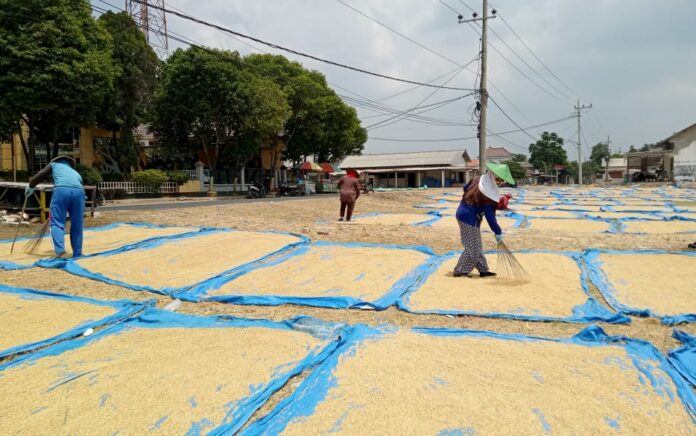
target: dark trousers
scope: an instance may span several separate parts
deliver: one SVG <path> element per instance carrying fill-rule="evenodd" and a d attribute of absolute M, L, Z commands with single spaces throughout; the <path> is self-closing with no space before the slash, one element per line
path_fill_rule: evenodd
<path fill-rule="evenodd" d="M 346 221 L 350 221 L 354 210 L 355 205 L 355 201 L 349 201 L 341 200 L 340 211 L 340 217 L 342 218 L 345 216 Z"/>

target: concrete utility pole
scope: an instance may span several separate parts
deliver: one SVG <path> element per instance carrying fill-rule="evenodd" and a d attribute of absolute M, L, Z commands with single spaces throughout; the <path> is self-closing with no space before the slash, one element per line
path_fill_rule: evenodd
<path fill-rule="evenodd" d="M 479 175 L 485 174 L 486 168 L 486 139 L 487 103 L 488 99 L 487 88 L 487 20 L 496 17 L 497 10 L 493 9 L 491 17 L 488 14 L 488 0 L 483 0 L 483 7 L 482 17 L 479 18 L 477 12 L 472 14 L 473 18 L 464 20 L 462 15 L 459 16 L 459 23 L 469 23 L 477 21 L 482 21 L 481 52 L 481 69 L 480 88 L 479 92 L 480 96 L 480 113 L 478 130 L 479 146 Z"/>
<path fill-rule="evenodd" d="M 609 180 L 609 175 L 608 177 L 609 169 L 609 164 L 611 157 L 610 145 L 611 143 L 610 137 L 608 134 L 606 143 L 607 145 L 607 155 L 605 159 L 606 160 L 605 167 L 605 175 L 604 177 L 605 181 Z"/>
<path fill-rule="evenodd" d="M 578 151 L 578 183 L 581 187 L 583 184 L 582 165 L 581 132 L 581 114 L 582 110 L 588 110 L 593 107 L 591 103 L 589 106 L 584 105 L 580 106 L 580 100 L 578 99 L 575 107 L 578 126 L 578 139 L 577 143 Z"/>

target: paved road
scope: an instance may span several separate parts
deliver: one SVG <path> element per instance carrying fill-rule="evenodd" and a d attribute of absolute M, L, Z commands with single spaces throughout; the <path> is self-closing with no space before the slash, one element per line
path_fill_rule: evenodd
<path fill-rule="evenodd" d="M 322 198 L 325 196 L 321 195 L 320 196 L 304 197 L 295 197 L 289 196 L 277 198 L 273 197 L 258 199 L 247 199 L 243 197 L 220 197 L 216 199 L 195 201 L 180 201 L 172 200 L 164 202 L 155 202 L 151 203 L 135 204 L 109 205 L 98 207 L 96 211 L 114 211 L 137 210 L 154 210 L 165 209 L 186 208 L 210 206 L 254 203 L 259 202 L 271 202 L 303 200 L 308 200 L 312 198 Z"/>

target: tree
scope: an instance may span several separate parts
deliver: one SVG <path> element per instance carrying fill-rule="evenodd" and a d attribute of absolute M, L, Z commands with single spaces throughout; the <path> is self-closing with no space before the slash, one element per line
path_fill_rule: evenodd
<path fill-rule="evenodd" d="M 636 152 L 638 151 L 634 145 L 630 145 L 629 150 L 629 152 Z"/>
<path fill-rule="evenodd" d="M 564 139 L 560 137 L 555 133 L 543 132 L 540 139 L 535 143 L 529 145 L 530 157 L 529 161 L 534 168 L 542 171 L 546 174 L 551 174 L 554 165 L 559 164 L 565 164 L 567 160 L 567 154 L 563 147 Z"/>
<path fill-rule="evenodd" d="M 601 169 L 593 161 L 589 160 L 582 163 L 583 172 L 583 178 L 592 177 L 596 176 Z M 577 161 L 568 162 L 568 163 L 565 169 L 566 173 L 572 177 L 573 179 L 577 179 L 579 175 L 577 168 Z"/>
<path fill-rule="evenodd" d="M 504 162 L 509 168 L 512 176 L 516 181 L 526 178 L 526 169 L 522 166 L 520 162 L 514 160 L 513 156 L 513 160 L 509 160 Z"/>
<path fill-rule="evenodd" d="M 114 76 L 113 85 L 110 89 L 98 114 L 98 124 L 111 131 L 112 137 L 110 154 L 115 160 L 122 174 L 138 162 L 138 150 L 132 130 L 140 124 L 145 108 L 145 104 L 150 98 L 154 90 L 155 75 L 159 62 L 156 54 L 149 45 L 144 35 L 130 16 L 124 12 L 116 14 L 109 11 L 100 16 L 98 22 L 111 35 L 112 45 L 112 60 L 114 67 Z M 117 140 L 117 132 L 121 133 Z"/>
<path fill-rule="evenodd" d="M 638 150 L 642 152 L 648 151 L 655 145 L 653 144 L 645 144 Z"/>
<path fill-rule="evenodd" d="M 511 160 L 512 161 L 519 163 L 526 163 L 527 161 L 527 157 L 525 154 L 519 153 L 515 153 L 517 154 L 513 154 Z"/>
<path fill-rule="evenodd" d="M 14 132 L 19 134 L 29 172 L 34 171 L 34 161 L 37 143 L 45 143 L 48 157 L 58 155 L 58 138 L 70 128 L 93 123 L 97 109 L 111 85 L 113 73 L 110 56 L 109 36 L 97 24 L 92 16 L 89 2 L 84 0 L 0 0 L 0 94 L 0 107 L 4 107 L 2 116 L 21 120 L 27 125 L 30 136 L 26 139 L 19 128 L 9 120 L 2 124 L 13 126 Z"/>
<path fill-rule="evenodd" d="M 609 144 L 600 142 L 593 146 L 591 150 L 591 154 L 589 160 L 595 164 L 596 166 L 601 167 L 603 162 L 608 160 L 611 154 L 610 155 Z"/>
<path fill-rule="evenodd" d="M 332 161 L 339 160 L 348 155 L 361 153 L 367 138 L 367 132 L 360 126 L 360 122 L 354 109 L 343 102 L 327 84 L 324 76 L 319 72 L 307 70 L 299 63 L 290 61 L 283 56 L 266 54 L 253 54 L 245 57 L 245 63 L 251 66 L 255 71 L 277 83 L 287 95 L 291 114 L 284 126 L 283 133 L 286 144 L 284 157 L 297 163 L 314 154 L 319 161 Z"/>
<path fill-rule="evenodd" d="M 624 156 L 624 154 L 623 153 L 615 152 L 613 153 L 612 153 L 610 157 L 613 158 L 623 158 Z"/>
<path fill-rule="evenodd" d="M 163 153 L 169 155 L 196 152 L 202 147 L 213 175 L 221 162 L 230 163 L 238 170 L 255 154 L 265 139 L 280 132 L 289 113 L 286 97 L 282 90 L 270 80 L 256 75 L 242 64 L 239 54 L 235 52 L 191 47 L 185 50 L 178 49 L 164 64 L 151 109 L 151 126 Z"/>

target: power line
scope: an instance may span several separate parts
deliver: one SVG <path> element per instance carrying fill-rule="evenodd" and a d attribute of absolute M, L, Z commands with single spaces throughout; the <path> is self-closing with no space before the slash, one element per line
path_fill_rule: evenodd
<path fill-rule="evenodd" d="M 356 8 L 348 4 L 342 0 L 335 0 L 343 5 L 371 21 L 387 29 L 405 39 L 410 42 L 435 55 L 453 64 L 458 65 L 458 62 L 453 60 L 450 58 L 437 52 L 421 43 L 413 39 L 393 28 L 372 17 L 368 15 Z"/>
<path fill-rule="evenodd" d="M 183 13 L 151 4 L 144 0 L 132 0 L 132 1 L 146 5 L 151 8 L 158 9 L 168 14 L 174 15 L 180 18 L 233 35 L 259 43 L 275 49 L 280 50 L 320 62 L 357 72 L 385 79 L 427 87 L 460 91 L 471 91 L 472 89 L 453 87 L 439 86 L 430 84 L 383 74 L 374 72 L 361 68 L 355 67 L 302 52 L 273 43 L 262 40 L 258 38 L 235 31 L 231 29 L 208 22 Z"/>
<path fill-rule="evenodd" d="M 473 139 L 477 139 L 477 136 L 473 136 L 469 137 L 447 138 L 425 139 L 426 138 L 418 139 L 404 139 L 396 138 L 374 137 L 370 137 L 370 139 L 397 142 L 446 142 L 466 140 Z M 526 132 L 525 129 L 533 129 L 555 124 L 575 118 L 575 116 L 569 116 L 564 118 L 551 121 L 524 128 L 518 126 L 518 129 L 501 132 L 491 133 L 487 136 L 496 137 L 501 137 L 504 135 L 521 132 Z M 532 140 L 536 141 L 538 139 L 532 136 Z"/>
<path fill-rule="evenodd" d="M 520 127 L 518 123 L 507 114 L 491 96 L 489 96 L 489 98 L 498 109 L 502 112 L 505 117 L 523 132 L 533 140 L 534 140 L 538 139 L 536 138 L 527 132 L 524 128 Z"/>

